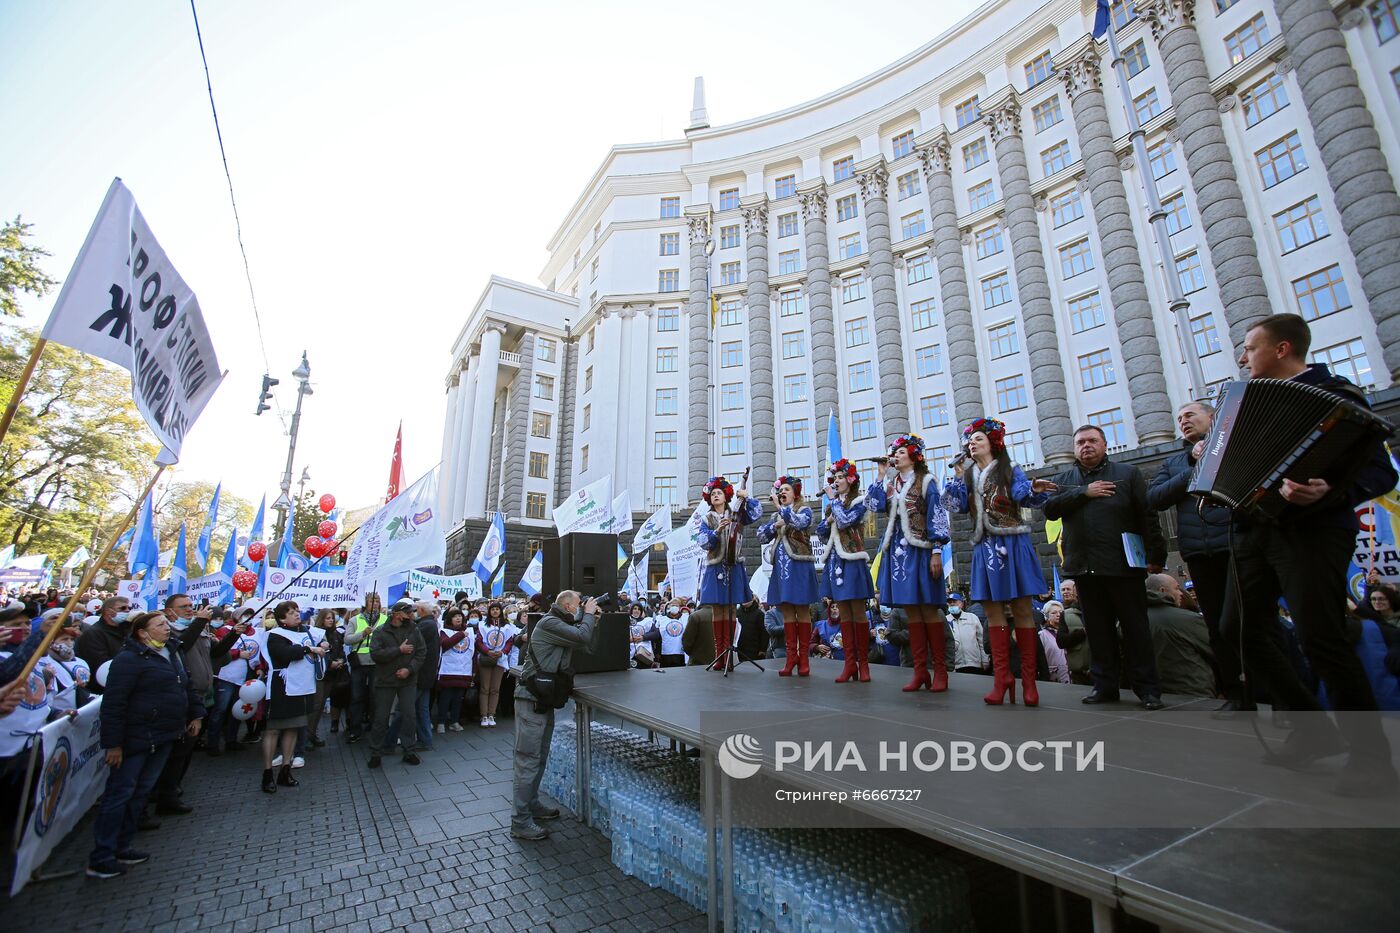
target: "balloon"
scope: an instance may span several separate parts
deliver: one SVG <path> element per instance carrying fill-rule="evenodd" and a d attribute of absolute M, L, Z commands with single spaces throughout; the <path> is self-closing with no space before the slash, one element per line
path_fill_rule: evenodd
<path fill-rule="evenodd" d="M 98 667 L 95 677 L 96 681 L 99 686 L 105 687 L 108 675 L 112 662 L 111 660 L 107 660 Z"/>
<path fill-rule="evenodd" d="M 256 589 L 258 580 L 258 575 L 246 569 L 237 571 L 233 576 L 232 581 L 233 586 L 238 592 L 245 593 L 251 593 Z"/>
<path fill-rule="evenodd" d="M 334 495 L 328 493 L 322 495 L 319 499 L 319 506 L 322 512 L 328 514 L 333 511 L 336 505 L 336 499 Z"/>
<path fill-rule="evenodd" d="M 259 680 L 254 679 L 246 682 L 239 688 L 239 697 L 242 702 L 255 704 L 264 699 L 266 692 L 266 688 L 263 682 Z"/>
<path fill-rule="evenodd" d="M 257 703 L 240 700 L 233 705 L 232 714 L 235 719 L 241 721 L 246 721 L 252 718 L 256 715 L 258 707 Z"/>
<path fill-rule="evenodd" d="M 326 552 L 326 542 L 321 537 L 313 535 L 307 538 L 304 543 L 304 548 L 307 554 L 315 558 L 319 558 L 324 556 Z"/>
<path fill-rule="evenodd" d="M 248 546 L 247 551 L 248 558 L 253 561 L 261 561 L 267 556 L 267 547 L 262 541 L 255 541 Z"/>
<path fill-rule="evenodd" d="M 319 523 L 317 530 L 318 535 L 322 538 L 329 540 L 334 539 L 338 529 L 337 525 L 334 521 L 326 520 Z"/>

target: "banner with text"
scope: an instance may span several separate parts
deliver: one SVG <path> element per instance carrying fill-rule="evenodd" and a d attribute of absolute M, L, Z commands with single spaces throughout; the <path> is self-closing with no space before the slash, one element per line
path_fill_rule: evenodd
<path fill-rule="evenodd" d="M 380 509 L 361 525 L 345 562 L 344 583 L 355 602 L 372 588 L 395 574 L 406 573 L 417 567 L 442 566 L 446 559 L 446 540 L 438 508 L 438 470 L 435 468 Z"/>
<path fill-rule="evenodd" d="M 460 575 L 440 575 L 413 570 L 409 572 L 405 594 L 408 598 L 452 601 L 458 592 L 466 592 L 473 601 L 481 598 L 481 581 L 475 573 Z"/>
<path fill-rule="evenodd" d="M 709 511 L 709 507 L 702 502 L 683 525 L 665 537 L 664 542 L 666 547 L 668 574 L 673 594 L 678 597 L 697 597 L 699 590 L 701 562 L 704 552 L 698 530 L 701 516 Z"/>
<path fill-rule="evenodd" d="M 560 537 L 574 532 L 600 532 L 611 520 L 612 492 L 612 479 L 609 475 L 573 493 L 553 511 L 552 515 Z"/>
<path fill-rule="evenodd" d="M 271 567 L 267 572 L 265 603 L 269 605 L 286 600 L 296 601 L 301 610 L 360 606 L 360 598 L 349 590 L 344 574 L 336 572 L 309 572 L 303 573 Z"/>
<path fill-rule="evenodd" d="M 230 577 L 222 573 L 216 573 L 188 580 L 184 591 L 196 605 L 207 600 L 212 605 L 217 605 L 221 588 L 231 583 Z M 120 580 L 116 594 L 125 597 L 135 605 L 142 599 L 142 580 Z M 154 604 L 148 607 L 151 612 L 161 607 L 170 591 L 170 580 L 159 580 L 153 598 Z"/>

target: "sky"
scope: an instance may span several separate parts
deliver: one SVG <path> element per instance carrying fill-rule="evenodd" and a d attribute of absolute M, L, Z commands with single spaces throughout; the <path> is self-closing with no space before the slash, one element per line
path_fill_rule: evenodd
<path fill-rule="evenodd" d="M 406 485 L 440 460 L 450 347 L 492 273 L 538 285 L 549 239 L 613 144 L 679 138 L 689 118 L 693 78 L 704 75 L 711 125 L 735 122 L 813 99 L 887 65 L 938 35 L 978 5 L 972 0 L 884 0 L 876 16 L 839 2 L 530 2 L 199 2 L 199 18 L 262 326 L 260 345 L 188 1 L 0 0 L 0 128 L 0 217 L 31 222 L 51 277 L 64 279 L 114 175 L 123 179 L 168 255 L 197 294 L 227 378 L 186 440 L 175 479 L 217 482 L 244 499 L 275 498 L 287 455 L 286 429 L 276 410 L 254 417 L 262 374 L 270 370 L 286 423 L 296 402 L 292 371 L 306 351 L 314 392 L 304 403 L 292 481 L 308 470 L 312 487 L 356 508 L 383 497 L 396 432 L 402 422 Z M 57 294 L 26 300 L 24 324 L 41 326 Z"/>

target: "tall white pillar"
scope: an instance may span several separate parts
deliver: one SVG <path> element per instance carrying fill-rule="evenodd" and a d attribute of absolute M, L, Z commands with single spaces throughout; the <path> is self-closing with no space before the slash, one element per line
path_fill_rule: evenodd
<path fill-rule="evenodd" d="M 629 440 L 638 430 L 645 431 L 645 424 L 640 427 L 630 420 L 630 400 L 636 390 L 633 379 L 633 352 L 637 314 L 633 307 L 625 306 L 619 314 L 621 326 L 620 354 L 618 358 L 619 376 L 616 414 L 618 429 L 615 433 L 613 467 L 613 495 L 616 496 L 625 490 L 629 491 L 629 503 L 632 477 L 639 465 L 632 462 L 629 456 Z"/>
<path fill-rule="evenodd" d="M 439 513 L 450 521 L 453 478 L 457 465 L 455 458 L 455 440 L 459 425 L 458 404 L 460 389 L 460 373 L 457 369 L 454 360 L 454 371 L 447 381 L 446 407 L 439 473 Z"/>
<path fill-rule="evenodd" d="M 647 465 L 652 462 L 648 445 L 651 438 L 649 413 L 654 395 L 654 349 L 652 342 L 654 307 L 646 306 L 643 312 L 644 316 L 634 321 L 633 355 L 631 364 L 635 372 L 632 395 L 627 402 L 629 432 L 627 460 L 632 466 L 630 473 L 629 506 L 633 512 L 644 510 L 652 491 Z M 683 450 L 685 442 L 684 434 L 678 432 L 678 450 Z"/>
<path fill-rule="evenodd" d="M 469 440 L 474 416 L 477 378 L 479 367 L 479 355 L 471 353 L 469 348 L 469 357 L 466 369 L 461 378 L 458 402 L 458 422 L 454 438 L 454 465 L 452 479 L 452 506 L 449 513 L 450 522 L 453 528 L 463 520 L 465 510 L 467 478 L 471 469 Z"/>
<path fill-rule="evenodd" d="M 481 517 L 485 514 L 493 420 L 500 356 L 501 335 L 504 329 L 500 324 L 488 323 L 482 336 L 469 446 L 469 470 L 465 484 L 466 496 L 464 517 Z"/>

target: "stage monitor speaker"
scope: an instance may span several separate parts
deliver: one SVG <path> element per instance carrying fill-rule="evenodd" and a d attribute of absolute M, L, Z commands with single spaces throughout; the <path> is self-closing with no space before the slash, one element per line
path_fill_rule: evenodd
<path fill-rule="evenodd" d="M 574 649 L 572 656 L 572 665 L 575 673 L 581 674 L 627 670 L 630 665 L 630 625 L 625 613 L 599 613 L 592 650 Z M 530 630 L 532 634 L 539 615 L 532 614 L 529 618 Z"/>
<path fill-rule="evenodd" d="M 587 597 L 615 593 L 618 587 L 617 566 L 617 538 L 613 535 L 574 533 L 555 539 L 546 540 L 543 544 L 543 593 L 552 597 L 565 590 L 577 590 Z"/>

